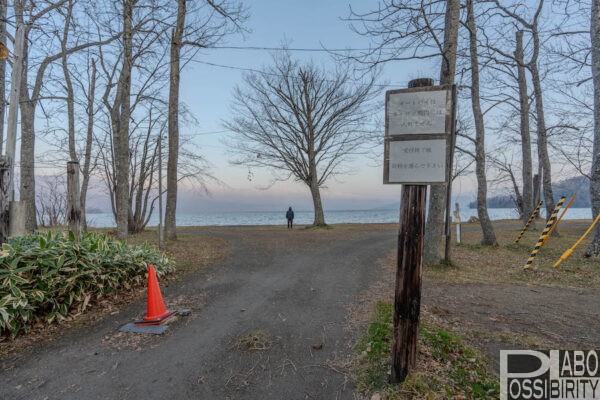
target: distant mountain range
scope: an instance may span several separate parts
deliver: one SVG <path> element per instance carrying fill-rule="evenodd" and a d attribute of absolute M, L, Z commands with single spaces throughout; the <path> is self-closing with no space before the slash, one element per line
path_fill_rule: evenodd
<path fill-rule="evenodd" d="M 566 197 L 568 201 L 573 194 L 576 194 L 576 198 L 571 207 L 578 208 L 586 208 L 591 206 L 589 187 L 589 180 L 587 177 L 579 176 L 578 177 L 570 178 L 553 184 L 553 192 L 555 199 L 555 203 L 562 196 Z M 514 196 L 508 195 L 501 195 L 488 198 L 488 208 L 512 208 L 516 207 Z M 468 204 L 470 209 L 476 208 L 476 201 L 472 201 Z"/>

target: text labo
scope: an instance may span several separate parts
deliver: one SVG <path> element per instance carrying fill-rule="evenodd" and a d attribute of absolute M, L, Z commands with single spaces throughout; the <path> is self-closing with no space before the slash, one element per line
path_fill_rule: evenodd
<path fill-rule="evenodd" d="M 500 356 L 500 379 L 501 399 L 519 400 L 538 399 L 600 399 L 600 377 L 599 358 L 600 350 L 550 350 L 544 351 L 522 350 L 502 350 Z"/>

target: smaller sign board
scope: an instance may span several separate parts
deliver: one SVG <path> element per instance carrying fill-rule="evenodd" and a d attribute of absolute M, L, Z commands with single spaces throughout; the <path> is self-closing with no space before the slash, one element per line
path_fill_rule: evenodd
<path fill-rule="evenodd" d="M 389 153 L 390 157 L 389 166 L 389 182 L 418 183 L 444 182 L 446 178 L 446 140 L 442 139 L 435 139 L 433 140 L 421 140 L 393 141 L 389 143 Z"/>
<path fill-rule="evenodd" d="M 384 153 L 384 184 L 428 184 L 443 183 L 448 180 L 448 168 L 450 149 L 451 134 L 453 123 L 453 89 L 449 86 L 442 85 L 393 90 L 386 92 L 386 131 Z"/>

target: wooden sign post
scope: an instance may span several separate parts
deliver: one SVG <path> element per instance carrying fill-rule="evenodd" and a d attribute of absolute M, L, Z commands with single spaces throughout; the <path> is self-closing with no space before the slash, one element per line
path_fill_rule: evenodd
<path fill-rule="evenodd" d="M 453 88 L 448 86 L 433 86 L 433 79 L 424 78 L 411 81 L 408 89 L 386 91 L 386 135 L 384 145 L 384 184 L 403 184 L 401 198 L 400 221 L 395 292 L 391 379 L 393 383 L 403 382 L 411 369 L 416 365 L 416 348 L 420 310 L 421 288 L 421 271 L 424 242 L 427 188 L 427 184 L 447 182 L 448 177 L 447 168 L 451 142 L 449 132 L 453 123 L 452 104 Z"/>

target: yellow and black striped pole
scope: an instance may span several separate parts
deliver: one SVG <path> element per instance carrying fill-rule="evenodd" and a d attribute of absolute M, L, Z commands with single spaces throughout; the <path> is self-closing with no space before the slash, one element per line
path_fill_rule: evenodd
<path fill-rule="evenodd" d="M 520 233 L 518 237 L 515 241 L 514 243 L 518 243 L 530 225 L 536 217 L 538 214 L 541 207 L 543 203 L 543 201 L 539 201 L 539 202 L 532 214 L 530 218 Z"/>
<path fill-rule="evenodd" d="M 588 229 L 572 247 L 564 252 L 564 253 L 560 258 L 554 265 L 553 267 L 556 268 L 572 254 L 572 253 L 580 244 L 592 230 L 600 220 L 600 213 L 599 213 L 591 225 Z"/>
<path fill-rule="evenodd" d="M 564 196 L 560 198 L 558 203 L 554 209 L 539 239 L 531 253 L 531 254 L 524 267 L 524 269 L 530 268 L 536 256 L 540 249 L 543 245 L 548 235 L 548 234 L 557 218 L 557 216 L 565 200 Z"/>
<path fill-rule="evenodd" d="M 573 195 L 570 200 L 564 208 L 560 216 L 557 220 L 553 225 L 551 229 L 548 233 L 545 240 L 544 241 L 543 245 L 548 241 L 554 231 L 565 215 L 567 211 L 576 198 L 576 194 L 573 194 Z"/>

